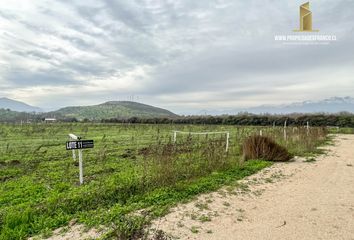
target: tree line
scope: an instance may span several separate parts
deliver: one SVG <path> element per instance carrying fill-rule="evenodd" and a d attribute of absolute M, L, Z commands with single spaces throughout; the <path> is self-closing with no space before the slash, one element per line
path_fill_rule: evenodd
<path fill-rule="evenodd" d="M 354 128 L 354 114 L 346 112 L 336 114 L 327 114 L 323 113 L 311 114 L 295 114 L 281 115 L 265 114 L 259 115 L 247 113 L 240 113 L 236 115 L 206 116 L 182 116 L 170 118 L 162 118 L 158 117 L 154 118 L 143 118 L 139 117 L 123 118 L 114 118 L 98 120 L 83 119 L 83 120 L 72 117 L 67 117 L 60 115 L 55 116 L 59 122 L 91 122 L 114 123 L 150 124 L 187 124 L 230 125 L 263 126 L 283 126 L 286 121 L 288 126 L 306 126 L 308 122 L 312 126 L 324 126 L 347 127 Z M 43 122 L 47 114 L 45 113 L 39 114 L 18 112 L 14 112 L 4 109 L 0 109 L 0 122 L 15 123 L 36 123 Z"/>
<path fill-rule="evenodd" d="M 211 124 L 226 125 L 273 126 L 283 126 L 286 122 L 288 126 L 306 126 L 308 122 L 312 126 L 325 126 L 348 127 L 354 127 L 354 115 L 349 113 L 342 113 L 338 114 L 301 114 L 279 115 L 269 115 L 271 114 L 263 115 L 245 114 L 216 116 L 185 116 L 174 118 L 142 118 L 134 117 L 126 119 L 114 118 L 100 120 L 104 123 L 129 123 L 152 124 Z"/>

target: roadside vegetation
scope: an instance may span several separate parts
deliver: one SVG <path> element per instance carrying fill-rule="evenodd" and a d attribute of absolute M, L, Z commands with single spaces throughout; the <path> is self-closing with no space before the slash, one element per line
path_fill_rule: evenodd
<path fill-rule="evenodd" d="M 105 238 L 132 239 L 140 237 L 144 234 L 143 228 L 153 219 L 167 213 L 169 208 L 179 202 L 188 200 L 200 193 L 215 190 L 223 185 L 232 183 L 271 165 L 269 161 L 257 160 L 243 161 L 241 146 L 249 136 L 262 134 L 289 151 L 290 155 L 305 155 L 318 152 L 317 147 L 328 140 L 326 130 L 322 128 L 312 128 L 308 131 L 304 128 L 291 127 L 287 128 L 285 136 L 283 128 L 271 128 L 210 125 L 174 125 L 124 124 L 63 123 L 59 124 L 32 124 L 26 125 L 0 124 L 0 239 L 23 239 L 40 234 L 49 235 L 53 229 L 64 226 L 73 221 L 97 228 L 103 225 L 106 230 Z M 84 150 L 84 185 L 79 185 L 77 162 L 72 161 L 72 151 L 65 151 L 65 145 L 69 133 L 73 133 L 85 139 L 94 139 L 96 148 Z M 173 142 L 173 130 L 188 131 L 230 131 L 230 140 L 229 151 L 225 152 L 226 140 L 225 135 L 178 135 L 176 143 Z"/>
<path fill-rule="evenodd" d="M 341 128 L 333 127 L 328 129 L 329 133 L 336 134 L 354 134 L 354 128 Z"/>

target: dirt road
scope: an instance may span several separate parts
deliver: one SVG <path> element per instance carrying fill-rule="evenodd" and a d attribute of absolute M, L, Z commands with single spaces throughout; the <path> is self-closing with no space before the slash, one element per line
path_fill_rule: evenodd
<path fill-rule="evenodd" d="M 206 194 L 198 197 L 195 201 L 181 205 L 172 210 L 167 216 L 155 222 L 154 226 L 164 231 L 174 238 L 185 239 L 233 239 L 237 240 L 262 239 L 294 239 L 298 240 L 307 239 L 354 240 L 354 135 L 337 135 L 334 141 L 335 145 L 326 147 L 329 151 L 325 155 L 312 159 L 298 159 L 294 162 L 277 164 L 239 183 L 237 187 L 226 187 L 217 192 Z"/>

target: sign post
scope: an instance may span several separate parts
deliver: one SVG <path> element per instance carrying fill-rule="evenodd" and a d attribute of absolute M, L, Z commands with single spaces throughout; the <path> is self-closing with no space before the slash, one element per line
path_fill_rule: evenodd
<path fill-rule="evenodd" d="M 69 140 L 77 140 L 80 138 L 78 137 L 77 136 L 73 134 L 69 134 Z M 76 156 L 75 149 L 72 150 L 73 160 L 76 161 Z"/>
<path fill-rule="evenodd" d="M 83 183 L 83 163 L 82 154 L 82 150 L 80 149 L 78 150 L 79 160 L 79 177 L 80 185 L 84 184 Z"/>
<path fill-rule="evenodd" d="M 84 180 L 83 179 L 83 156 L 82 149 L 93 148 L 94 146 L 94 141 L 92 140 L 81 140 L 81 138 L 73 134 L 69 134 L 69 137 L 70 141 L 66 142 L 66 150 L 72 150 L 73 156 L 73 160 L 76 161 L 76 155 L 75 150 L 79 151 L 78 152 L 79 160 L 79 177 L 80 185 L 82 185 Z"/>

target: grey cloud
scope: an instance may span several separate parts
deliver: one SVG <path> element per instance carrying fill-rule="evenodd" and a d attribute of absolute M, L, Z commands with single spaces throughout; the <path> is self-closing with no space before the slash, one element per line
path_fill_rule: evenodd
<path fill-rule="evenodd" d="M 34 57 L 40 59 L 48 59 L 46 60 L 52 59 L 53 55 L 42 51 L 36 50 L 22 51 L 14 50 L 16 51 L 12 51 L 12 53 L 23 57 Z"/>
<path fill-rule="evenodd" d="M 94 43 L 88 41 L 88 40 L 77 37 L 70 36 L 63 34 L 58 34 L 57 36 L 63 39 L 68 41 L 74 46 L 77 48 L 82 50 L 86 50 L 94 48 Z"/>
<path fill-rule="evenodd" d="M 16 15 L 8 13 L 7 13 L 4 11 L 0 10 L 0 17 L 5 18 L 3 19 L 13 20 L 17 19 Z"/>
<path fill-rule="evenodd" d="M 144 29 L 144 26 L 148 26 L 155 23 L 149 16 L 143 20 L 139 20 L 139 16 L 143 11 L 147 16 L 146 10 L 135 10 L 132 6 L 128 7 L 122 3 L 111 1 L 104 1 L 106 8 L 98 7 L 87 7 L 79 5 L 75 8 L 79 15 L 104 31 L 105 35 L 109 35 L 111 37 L 103 36 L 94 36 L 99 38 L 98 39 L 109 43 L 112 52 L 116 52 L 124 56 L 126 60 L 134 62 L 138 64 L 140 63 L 152 65 L 157 64 L 162 57 L 161 50 L 153 41 L 155 40 L 153 36 L 146 34 L 150 33 Z M 107 11 L 114 21 L 112 24 L 102 24 L 100 21 L 96 20 L 96 16 L 101 14 Z M 75 26 L 75 29 L 82 31 L 79 26 Z M 81 45 L 86 46 L 85 42 Z M 122 26 L 119 24 L 121 23 L 125 24 Z"/>
<path fill-rule="evenodd" d="M 83 83 L 77 80 L 72 77 L 66 73 L 55 70 L 51 71 L 31 72 L 23 69 L 18 69 L 12 71 L 6 75 L 5 75 L 4 79 L 14 88 L 23 87 L 46 86 L 59 86 L 76 85 Z"/>
<path fill-rule="evenodd" d="M 85 75 L 90 74 L 96 76 L 111 74 L 115 73 L 117 69 L 115 69 L 104 66 L 105 62 L 101 63 L 98 62 L 96 63 L 92 61 L 85 61 L 84 59 L 80 61 L 74 61 L 63 63 L 60 66 L 64 68 L 72 71 L 77 74 Z"/>
<path fill-rule="evenodd" d="M 151 20 L 149 12 L 145 11 L 143 7 L 142 8 L 140 4 L 137 4 L 133 1 L 125 2 L 116 1 L 104 0 L 105 5 L 106 3 L 106 8 L 107 10 L 113 18 L 123 23 L 131 29 L 146 33 L 145 28 L 146 23 L 151 22 Z"/>
<path fill-rule="evenodd" d="M 351 45 L 351 39 L 347 39 L 346 42 L 336 43 L 330 46 L 284 46 L 276 51 L 272 48 L 260 50 L 254 50 L 250 49 L 244 50 L 222 49 L 216 49 L 208 51 L 203 54 L 184 62 L 179 62 L 168 67 L 163 67 L 156 69 L 155 73 L 152 77 L 153 84 L 149 84 L 150 90 L 156 94 L 160 92 L 167 93 L 175 93 L 189 91 L 201 91 L 211 89 L 219 91 L 228 87 L 244 87 L 254 83 L 258 86 L 271 87 L 279 85 L 287 85 L 290 83 L 285 78 L 280 82 L 270 78 L 279 75 L 286 75 L 301 74 L 306 76 L 307 72 L 323 68 L 336 66 L 336 65 L 349 67 L 354 65 L 354 60 L 351 53 L 347 50 Z M 309 80 L 305 77 L 298 80 L 298 83 Z"/>
<path fill-rule="evenodd" d="M 51 80 L 56 73 L 59 76 L 66 75 L 69 73 L 73 74 L 84 75 L 90 74 L 93 75 L 100 75 L 111 74 L 116 71 L 108 66 L 105 66 L 105 62 L 94 61 L 90 61 L 86 59 L 75 59 L 71 60 L 68 56 L 68 53 L 60 49 L 55 49 L 54 51 L 50 51 L 47 49 L 42 49 L 38 50 L 34 49 L 35 50 L 21 51 L 17 50 L 11 52 L 14 54 L 23 57 L 28 58 L 32 58 L 37 59 L 41 61 L 45 61 L 47 64 L 51 64 L 55 68 L 63 70 L 61 71 L 56 70 L 30 74 L 32 75 L 29 79 L 35 81 L 34 76 L 41 78 L 48 74 Z M 56 63 L 55 59 L 59 59 L 51 53 L 56 51 L 66 55 L 63 55 L 69 59 L 63 59 L 59 58 L 60 63 Z M 62 80 L 66 83 L 66 77 Z M 28 74 L 25 70 L 23 75 Z M 21 69 L 20 72 L 23 72 Z"/>
<path fill-rule="evenodd" d="M 323 6 L 328 6 L 326 7 L 319 8 L 315 11 L 319 11 L 317 15 L 314 15 L 319 18 L 318 20 L 325 23 L 333 25 L 339 28 L 341 24 L 348 22 L 352 22 L 354 19 L 354 15 L 352 10 L 354 9 L 354 1 L 350 1 L 346 0 L 348 1 L 327 1 L 323 3 Z"/>
<path fill-rule="evenodd" d="M 354 6 L 352 1 L 313 1 L 314 26 L 321 28 L 320 32 L 338 34 L 339 41 L 326 46 L 286 46 L 273 40 L 275 34 L 292 34 L 292 30 L 298 26 L 298 6 L 303 2 L 295 1 L 270 0 L 230 1 L 215 0 L 203 1 L 150 1 L 140 0 L 130 1 L 108 0 L 87 2 L 63 0 L 62 4 L 77 15 L 76 19 L 63 21 L 59 32 L 53 28 L 46 28 L 28 19 L 23 20 L 17 16 L 0 10 L 0 16 L 22 25 L 34 33 L 62 39 L 66 43 L 60 46 L 37 43 L 35 39 L 21 39 L 21 33 L 14 34 L 17 38 L 0 36 L 0 40 L 13 46 L 11 54 L 21 56 L 36 61 L 44 61 L 51 65 L 52 70 L 36 72 L 11 72 L 5 77 L 17 87 L 32 85 L 61 84 L 77 84 L 76 78 L 97 77 L 103 80 L 120 71 L 122 75 L 147 64 L 149 71 L 138 79 L 143 85 L 142 89 L 133 87 L 122 92 L 116 92 L 117 95 L 135 93 L 146 97 L 146 101 L 168 94 L 177 95 L 176 99 L 169 103 L 178 105 L 182 100 L 178 99 L 181 93 L 210 93 L 210 103 L 238 98 L 244 99 L 273 94 L 283 98 L 277 87 L 301 84 L 316 77 L 313 73 L 323 69 L 350 73 L 354 62 L 351 52 L 354 38 L 353 26 L 354 16 L 351 11 Z M 63 14 L 38 0 L 38 11 L 46 17 L 59 19 Z M 98 99 L 116 96 L 110 88 L 92 96 Z M 87 58 L 81 59 L 70 50 L 82 51 Z M 191 97 L 183 99 L 184 103 L 197 101 Z M 323 89 L 317 94 L 324 94 Z M 300 78 L 294 83 L 295 78 Z"/>

